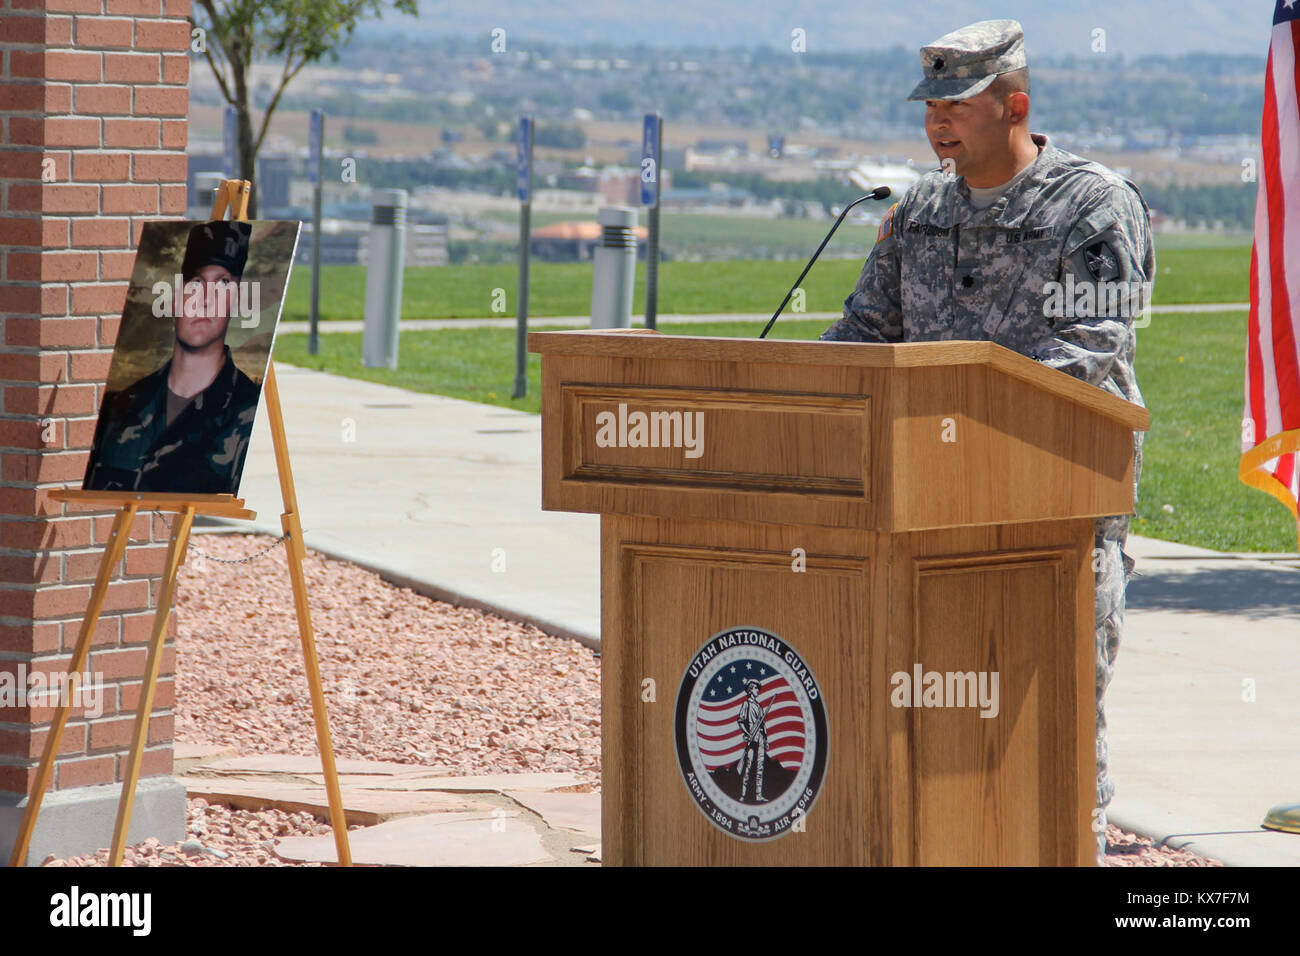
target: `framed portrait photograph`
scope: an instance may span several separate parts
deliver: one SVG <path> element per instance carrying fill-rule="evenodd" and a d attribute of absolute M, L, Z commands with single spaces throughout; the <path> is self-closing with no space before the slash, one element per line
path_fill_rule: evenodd
<path fill-rule="evenodd" d="M 301 228 L 300 221 L 213 221 L 155 221 L 144 224 L 83 484 L 84 490 L 198 494 L 237 494 Z"/>

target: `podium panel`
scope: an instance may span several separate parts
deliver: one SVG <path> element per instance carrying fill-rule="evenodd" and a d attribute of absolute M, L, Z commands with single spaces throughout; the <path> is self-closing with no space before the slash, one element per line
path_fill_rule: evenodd
<path fill-rule="evenodd" d="M 628 618 L 640 623 L 630 631 L 619 682 L 637 684 L 624 699 L 640 702 L 626 717 L 637 729 L 623 743 L 623 754 L 635 760 L 624 780 L 624 798 L 632 804 L 642 832 L 621 835 L 635 862 L 645 864 L 755 864 L 771 860 L 777 841 L 785 863 L 866 862 L 865 847 L 852 845 L 848 828 L 822 825 L 764 842 L 744 841 L 699 808 L 681 771 L 675 723 L 677 696 L 683 676 L 700 647 L 713 635 L 758 621 L 797 653 L 814 676 L 826 708 L 826 738 L 816 740 L 811 720 L 801 731 L 799 758 L 811 762 L 814 748 L 827 767 L 805 819 L 818 821 L 847 821 L 868 815 L 868 793 L 851 778 L 853 766 L 865 755 L 863 736 L 868 681 L 865 641 L 842 652 L 826 635 L 867 631 L 866 559 L 814 557 L 811 571 L 794 574 L 788 554 L 626 543 L 619 545 L 619 560 L 629 595 Z M 746 671 L 732 664 L 713 682 L 722 697 L 738 697 Z M 767 798 L 780 799 L 777 788 L 794 781 L 776 779 L 779 763 L 767 772 Z M 657 701 L 644 703 L 639 686 L 647 676 L 655 681 Z M 714 773 L 735 778 L 734 767 L 721 766 Z M 726 736 L 730 728 L 717 726 L 715 736 Z"/>
<path fill-rule="evenodd" d="M 611 865 L 1068 865 L 1091 860 L 1091 776 L 1077 770 L 1081 757 L 1091 759 L 1093 666 L 1076 643 L 1041 639 L 1083 621 L 1092 626 L 1091 521 L 887 535 L 822 528 L 605 516 L 602 520 L 602 631 L 620 635 L 617 644 L 606 641 L 602 654 L 604 858 Z M 776 635 L 814 674 L 826 715 L 825 774 L 801 825 L 766 839 L 750 839 L 713 819 L 695 795 L 681 764 L 679 689 L 701 647 L 719 633 L 752 626 Z M 973 675 L 947 682 L 966 697 L 924 700 L 925 674 Z M 916 678 L 917 696 L 903 703 L 897 695 L 903 678 Z M 735 751 L 715 775 L 736 782 Z M 733 700 L 739 688 L 722 684 L 719 694 Z"/>
<path fill-rule="evenodd" d="M 921 865 L 1030 865 L 1068 862 L 1082 820 L 1059 813 L 1079 800 L 1069 747 L 1078 729 L 1077 699 L 1088 679 L 1087 669 L 1075 674 L 1073 645 L 1041 641 L 1045 626 L 1055 633 L 1070 628 L 1074 555 L 1066 550 L 1027 550 L 968 558 L 934 558 L 914 561 L 914 661 L 922 662 L 924 674 L 978 675 L 946 681 L 944 707 L 913 707 L 910 712 L 911 767 L 917 782 L 915 813 L 917 841 L 915 862 Z M 977 712 L 962 708 L 977 696 Z"/>
<path fill-rule="evenodd" d="M 867 411 L 866 399 L 742 390 L 726 391 L 685 388 L 666 389 L 595 387 L 565 384 L 561 389 L 568 419 L 576 428 L 565 447 L 564 478 L 591 481 L 613 480 L 649 484 L 754 492 L 795 491 L 864 498 Z M 635 462 L 628 461 L 628 448 L 640 449 Z"/>

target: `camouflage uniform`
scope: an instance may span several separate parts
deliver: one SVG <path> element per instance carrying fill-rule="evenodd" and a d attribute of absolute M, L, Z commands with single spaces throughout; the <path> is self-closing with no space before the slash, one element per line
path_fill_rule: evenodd
<path fill-rule="evenodd" d="M 224 363 L 211 385 L 197 395 L 169 426 L 166 422 L 167 380 L 171 362 L 123 390 L 105 393 L 83 487 L 87 489 L 198 493 L 235 493 L 254 422 L 261 387 L 236 367 L 227 345 Z"/>
<path fill-rule="evenodd" d="M 1033 135 L 1040 154 L 1026 173 L 985 210 L 973 208 L 965 179 L 937 170 L 924 175 L 887 214 L 853 293 L 845 300 L 844 315 L 821 336 L 822 340 L 894 343 L 903 341 L 990 340 L 1138 404 L 1144 404 L 1133 371 L 1137 301 L 1099 317 L 1047 318 L 1048 284 L 1073 278 L 1078 288 L 1098 280 L 1126 284 L 1153 281 L 1155 265 L 1148 210 L 1136 186 L 1104 167 L 1055 147 L 1043 135 Z M 1123 552 L 1130 516 L 1098 518 L 1095 537 L 1096 599 L 1097 802 L 1102 809 L 1111 801 L 1103 702 L 1121 636 L 1125 586 L 1134 562 Z M 1141 432 L 1134 435 L 1135 483 L 1141 472 Z M 1105 854 L 1103 809 L 1099 846 Z"/>

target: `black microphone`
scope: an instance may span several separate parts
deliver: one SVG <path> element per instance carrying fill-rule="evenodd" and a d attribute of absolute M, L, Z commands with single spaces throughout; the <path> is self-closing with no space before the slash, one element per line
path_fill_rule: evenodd
<path fill-rule="evenodd" d="M 891 194 L 890 188 L 886 186 L 879 186 L 871 192 L 853 201 L 843 210 L 794 284 L 788 292 L 780 305 L 759 336 L 760 339 L 765 338 L 792 296 L 850 210 L 862 202 L 869 200 L 882 200 L 888 198 Z"/>

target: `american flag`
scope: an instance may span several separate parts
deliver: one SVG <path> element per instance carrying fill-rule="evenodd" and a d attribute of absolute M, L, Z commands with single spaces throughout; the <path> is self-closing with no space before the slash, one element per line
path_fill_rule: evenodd
<path fill-rule="evenodd" d="M 1259 178 L 1250 278 L 1250 306 L 1241 455 L 1238 475 L 1243 482 L 1277 497 L 1296 516 L 1300 487 L 1300 352 L 1297 348 L 1297 329 L 1300 325 L 1300 68 L 1300 0 L 1278 0 L 1274 15 L 1265 86 L 1261 138 L 1262 167 Z M 1300 542 L 1300 514 L 1296 533 Z"/>
<path fill-rule="evenodd" d="M 745 742 L 737 720 L 740 707 L 746 696 L 743 680 L 750 675 L 759 680 L 759 706 L 767 711 L 764 723 L 767 733 L 767 753 L 787 770 L 797 770 L 803 762 L 806 743 L 805 724 L 797 696 L 783 677 L 773 674 L 771 667 L 756 661 L 738 661 L 733 669 L 736 673 L 720 673 L 712 680 L 700 703 L 697 728 L 701 754 L 709 772 L 740 761 Z"/>

